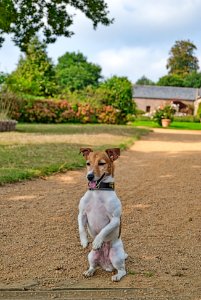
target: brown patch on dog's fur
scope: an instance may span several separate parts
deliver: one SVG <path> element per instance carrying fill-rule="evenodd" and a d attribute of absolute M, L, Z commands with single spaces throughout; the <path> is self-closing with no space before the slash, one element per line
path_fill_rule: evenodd
<path fill-rule="evenodd" d="M 120 153 L 120 149 L 119 148 L 107 149 L 104 153 L 103 151 L 99 151 L 93 152 L 94 151 L 90 148 L 81 148 L 80 151 L 83 155 L 89 164 L 87 167 L 88 171 L 93 170 L 95 175 L 95 176 L 100 177 L 105 173 L 109 175 L 110 175 L 114 176 L 114 166 L 113 161 L 117 159 L 119 157 Z M 105 162 L 105 165 L 99 165 L 100 162 Z"/>

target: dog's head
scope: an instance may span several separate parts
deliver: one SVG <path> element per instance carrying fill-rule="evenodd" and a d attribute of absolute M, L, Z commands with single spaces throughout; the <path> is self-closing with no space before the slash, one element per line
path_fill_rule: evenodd
<path fill-rule="evenodd" d="M 86 160 L 87 170 L 87 179 L 90 181 L 95 181 L 101 178 L 104 174 L 109 175 L 114 175 L 114 167 L 113 163 L 120 155 L 120 149 L 118 148 L 107 149 L 104 151 L 98 151 L 94 152 L 91 148 L 81 148 L 80 151 L 83 155 Z"/>

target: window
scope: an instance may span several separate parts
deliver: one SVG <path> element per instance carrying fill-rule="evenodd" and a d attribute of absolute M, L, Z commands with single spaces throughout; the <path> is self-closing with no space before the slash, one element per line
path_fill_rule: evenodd
<path fill-rule="evenodd" d="M 151 106 L 146 106 L 146 112 L 149 113 L 151 109 Z"/>

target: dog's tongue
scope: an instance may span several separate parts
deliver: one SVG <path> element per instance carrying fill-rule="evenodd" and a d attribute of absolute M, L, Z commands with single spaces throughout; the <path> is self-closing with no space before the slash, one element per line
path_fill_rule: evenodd
<path fill-rule="evenodd" d="M 94 181 L 90 181 L 88 185 L 89 185 L 89 188 L 94 189 L 96 188 L 96 182 Z"/>

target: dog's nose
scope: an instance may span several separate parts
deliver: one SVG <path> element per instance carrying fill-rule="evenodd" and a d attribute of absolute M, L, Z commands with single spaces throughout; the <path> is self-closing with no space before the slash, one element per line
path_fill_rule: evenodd
<path fill-rule="evenodd" d="M 93 173 L 89 173 L 87 176 L 87 178 L 90 182 L 91 181 L 94 179 L 94 174 Z"/>

